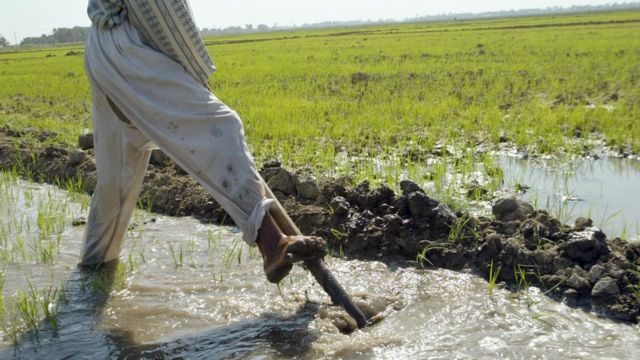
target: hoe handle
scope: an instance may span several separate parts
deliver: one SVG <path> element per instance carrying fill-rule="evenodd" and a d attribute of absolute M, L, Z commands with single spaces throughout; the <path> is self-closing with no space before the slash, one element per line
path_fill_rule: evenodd
<path fill-rule="evenodd" d="M 340 285 L 327 266 L 323 259 L 316 259 L 306 260 L 305 259 L 304 264 L 324 290 L 330 297 L 333 303 L 341 305 L 352 318 L 354 318 L 359 329 L 366 327 L 368 323 L 367 319 L 358 307 L 346 292 L 344 288 Z"/>
<path fill-rule="evenodd" d="M 354 318 L 359 328 L 364 328 L 368 323 L 365 316 L 330 271 L 323 259 L 313 259 L 305 260 L 304 264 L 324 290 L 330 297 L 333 303 L 342 306 L 350 316 Z M 284 233 L 288 235 L 303 235 L 298 228 L 288 215 L 263 178 L 262 181 L 268 198 L 273 199 L 275 203 L 271 208 L 270 212 L 276 222 Z"/>

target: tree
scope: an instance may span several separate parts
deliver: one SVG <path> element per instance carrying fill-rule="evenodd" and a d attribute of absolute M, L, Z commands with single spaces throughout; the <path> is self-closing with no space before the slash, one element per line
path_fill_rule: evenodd
<path fill-rule="evenodd" d="M 1 34 L 0 37 L 0 48 L 8 47 L 10 45 L 6 38 L 4 38 Z"/>

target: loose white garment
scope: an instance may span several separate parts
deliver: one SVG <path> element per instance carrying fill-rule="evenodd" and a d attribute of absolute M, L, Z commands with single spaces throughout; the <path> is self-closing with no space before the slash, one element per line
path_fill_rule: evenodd
<path fill-rule="evenodd" d="M 204 85 L 208 87 L 208 80 L 215 68 L 197 28 L 188 0 L 89 0 L 87 12 L 93 24 L 101 30 L 110 30 L 128 20 L 139 32 L 142 39 L 145 44 L 166 55 L 182 65 L 188 72 Z"/>
<path fill-rule="evenodd" d="M 93 100 L 93 121 L 98 183 L 92 199 L 81 263 L 87 265 L 116 260 L 119 256 L 130 218 L 137 201 L 139 191 L 154 143 L 206 188 L 229 214 L 242 231 L 244 240 L 250 244 L 254 243 L 266 212 L 274 201 L 265 198 L 265 190 L 246 146 L 242 123 L 237 114 L 218 99 L 178 63 L 165 55 L 145 45 L 136 29 L 126 21 L 110 30 L 100 30 L 94 25 L 90 32 L 85 50 L 85 68 L 90 80 Z M 109 101 L 118 109 L 120 118 L 115 112 Z"/>

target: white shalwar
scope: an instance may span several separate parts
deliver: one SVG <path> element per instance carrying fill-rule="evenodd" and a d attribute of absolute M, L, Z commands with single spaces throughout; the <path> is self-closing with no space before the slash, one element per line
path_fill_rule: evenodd
<path fill-rule="evenodd" d="M 111 261 L 119 257 L 131 215 L 136 204 L 152 149 L 157 146 L 208 190 L 219 204 L 223 207 L 242 231 L 244 240 L 250 244 L 254 243 L 266 212 L 274 201 L 265 197 L 265 188 L 246 145 L 242 123 L 236 112 L 226 106 L 180 64 L 169 57 L 145 44 L 136 29 L 126 20 L 117 26 L 107 30 L 92 26 L 85 50 L 85 69 L 90 80 L 93 103 L 93 124 L 98 184 L 92 198 L 81 263 L 86 266 Z"/>

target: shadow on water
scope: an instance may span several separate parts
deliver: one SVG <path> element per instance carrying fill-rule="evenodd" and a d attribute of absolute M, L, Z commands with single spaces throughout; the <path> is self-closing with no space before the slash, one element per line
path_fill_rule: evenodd
<path fill-rule="evenodd" d="M 227 359 L 241 357 L 250 353 L 261 345 L 274 351 L 276 355 L 283 357 L 294 357 L 302 355 L 309 351 L 314 342 L 320 335 L 308 329 L 308 325 L 314 318 L 318 310 L 318 305 L 307 301 L 295 314 L 286 317 L 270 314 L 264 315 L 257 319 L 242 321 L 226 326 L 209 330 L 198 334 L 181 338 L 177 340 L 156 344 L 142 345 L 128 344 L 120 350 L 119 358 L 163 358 L 175 356 L 190 358 L 217 359 Z"/>
<path fill-rule="evenodd" d="M 59 306 L 58 317 L 58 326 L 54 327 L 46 319 L 39 323 L 36 330 L 31 330 L 21 334 L 14 346 L 0 353 L 0 359 L 33 359 L 37 358 L 60 359 L 92 358 L 99 359 L 129 359 L 200 358 L 213 359 L 241 357 L 250 353 L 260 346 L 270 349 L 281 357 L 293 357 L 305 354 L 320 335 L 309 329 L 309 324 L 317 314 L 319 306 L 309 301 L 301 306 L 296 313 L 289 316 L 280 316 L 272 314 L 264 314 L 257 319 L 247 320 L 189 335 L 176 339 L 154 344 L 137 344 L 131 332 L 114 329 L 101 329 L 99 324 L 110 294 L 117 282 L 118 260 L 98 267 L 79 267 L 71 273 L 64 286 L 66 298 Z"/>

